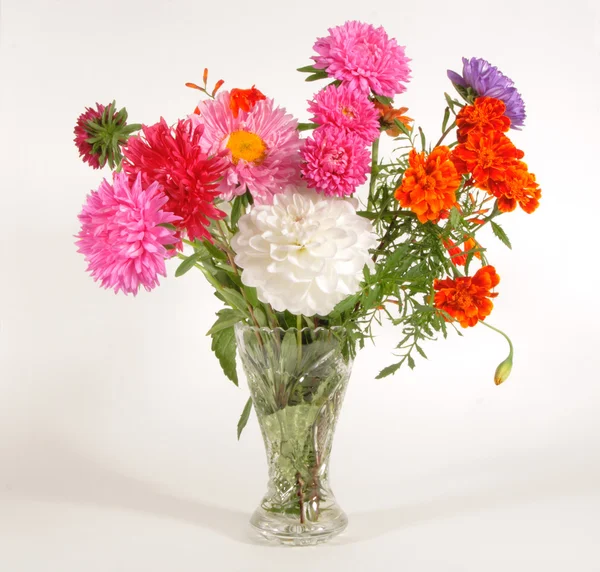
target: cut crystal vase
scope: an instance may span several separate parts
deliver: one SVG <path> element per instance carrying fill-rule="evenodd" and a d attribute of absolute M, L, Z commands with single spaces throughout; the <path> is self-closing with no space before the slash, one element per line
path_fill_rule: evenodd
<path fill-rule="evenodd" d="M 241 323 L 236 326 L 236 336 L 239 354 L 246 374 L 254 407 L 265 443 L 269 473 L 267 492 L 251 518 L 251 525 L 266 538 L 293 545 L 310 545 L 326 541 L 343 531 L 347 525 L 347 517 L 336 502 L 329 483 L 329 461 L 335 428 L 352 366 L 344 328 L 271 329 L 252 327 Z"/>

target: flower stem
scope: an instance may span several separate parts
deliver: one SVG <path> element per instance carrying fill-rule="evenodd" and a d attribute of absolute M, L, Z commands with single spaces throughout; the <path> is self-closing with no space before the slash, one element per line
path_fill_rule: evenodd
<path fill-rule="evenodd" d="M 302 358 L 302 314 L 298 314 L 296 319 L 297 335 L 297 347 L 298 363 L 300 363 Z"/>
<path fill-rule="evenodd" d="M 442 135 L 435 145 L 434 148 L 438 146 L 442 143 L 445 138 L 456 125 L 456 121 L 454 121 L 443 133 Z"/>
<path fill-rule="evenodd" d="M 369 186 L 369 190 L 367 210 L 368 212 L 371 208 L 372 202 L 374 191 L 375 193 L 378 171 L 378 154 L 380 137 L 377 137 L 372 144 L 372 152 L 371 169 Z"/>

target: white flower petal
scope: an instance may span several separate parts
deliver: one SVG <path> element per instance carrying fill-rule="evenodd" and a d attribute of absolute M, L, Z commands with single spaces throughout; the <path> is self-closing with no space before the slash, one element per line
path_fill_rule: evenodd
<path fill-rule="evenodd" d="M 374 249 L 378 242 L 370 221 L 356 214 L 356 204 L 351 200 L 326 197 L 306 188 L 289 187 L 274 196 L 273 205 L 256 204 L 239 220 L 239 231 L 232 240 L 232 246 L 236 254 L 235 261 L 242 270 L 242 283 L 256 287 L 259 300 L 271 304 L 276 311 L 287 310 L 294 314 L 315 315 L 327 315 L 343 299 L 359 290 L 364 267 L 374 268 L 368 249 Z"/>

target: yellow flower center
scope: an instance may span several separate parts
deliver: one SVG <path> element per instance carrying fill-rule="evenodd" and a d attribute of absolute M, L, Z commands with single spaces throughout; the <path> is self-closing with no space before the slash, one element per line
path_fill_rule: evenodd
<path fill-rule="evenodd" d="M 264 159 L 267 149 L 263 140 L 258 135 L 246 131 L 240 130 L 230 134 L 229 139 L 226 146 L 231 150 L 233 162 L 236 164 L 242 159 L 250 163 L 260 164 Z"/>

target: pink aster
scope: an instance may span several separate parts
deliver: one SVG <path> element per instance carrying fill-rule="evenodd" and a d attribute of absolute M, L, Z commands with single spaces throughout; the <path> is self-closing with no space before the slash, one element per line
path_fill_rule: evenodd
<path fill-rule="evenodd" d="M 91 121 L 100 122 L 105 109 L 104 105 L 96 103 L 96 110 L 87 106 L 85 112 L 81 114 L 77 120 L 74 130 L 75 137 L 74 141 L 79 151 L 80 156 L 84 162 L 86 162 L 93 168 L 98 170 L 101 166 L 98 154 L 94 152 L 92 145 L 87 141 L 92 137 L 92 133 L 89 131 L 88 124 Z"/>
<path fill-rule="evenodd" d="M 305 163 L 302 168 L 302 174 L 309 188 L 313 188 L 329 196 L 344 196 L 353 194 L 357 187 L 365 182 L 370 168 L 371 157 L 363 139 L 359 136 L 331 126 L 323 126 L 314 131 L 312 137 L 306 140 L 303 151 L 303 156 Z"/>
<path fill-rule="evenodd" d="M 285 186 L 299 183 L 300 173 L 300 154 L 301 142 L 297 128 L 297 121 L 282 108 L 276 107 L 270 98 L 258 101 L 247 111 L 240 107 L 236 118 L 230 106 L 230 92 L 224 91 L 214 100 L 204 100 L 199 105 L 199 114 L 195 120 L 204 126 L 204 131 L 201 141 L 203 151 L 210 154 L 226 151 L 228 158 L 228 165 L 224 179 L 220 183 L 219 188 L 222 198 L 228 200 L 249 190 L 257 204 L 271 203 L 273 195 L 280 192 Z"/>
<path fill-rule="evenodd" d="M 371 90 L 376 94 L 388 97 L 404 92 L 406 88 L 403 84 L 407 82 L 410 76 L 409 61 L 405 54 L 404 47 L 398 45 L 395 39 L 390 39 L 383 28 L 356 21 L 348 21 L 344 25 L 329 29 L 329 36 L 318 39 L 313 48 L 319 55 L 313 57 L 315 68 L 326 70 L 329 76 L 348 84 L 352 90 L 357 90 L 367 94 Z"/>
<path fill-rule="evenodd" d="M 131 182 L 141 173 L 144 184 L 148 185 L 156 180 L 168 198 L 167 209 L 182 219 L 175 224 L 179 229 L 186 230 L 191 241 L 196 238 L 212 240 L 208 229 L 211 219 L 218 220 L 226 216 L 213 204 L 219 193 L 217 188 L 227 166 L 227 160 L 223 153 L 211 157 L 201 149 L 200 142 L 204 127 L 189 119 L 181 120 L 173 127 L 169 127 L 163 118 L 157 124 L 143 127 L 143 134 L 131 137 L 124 149 L 123 169 Z"/>
<path fill-rule="evenodd" d="M 141 285 L 148 291 L 159 285 L 158 275 L 166 276 L 165 259 L 169 255 L 165 245 L 174 245 L 177 241 L 174 231 L 161 225 L 176 222 L 178 217 L 162 208 L 168 200 L 156 182 L 144 189 L 140 174 L 130 186 L 126 173 L 115 173 L 112 185 L 104 180 L 97 191 L 91 191 L 79 217 L 82 226 L 77 241 L 78 251 L 84 255 L 88 263 L 88 272 L 105 288 L 136 294 Z"/>
<path fill-rule="evenodd" d="M 328 86 L 316 94 L 313 101 L 309 101 L 309 112 L 313 113 L 312 121 L 321 125 L 332 125 L 349 132 L 357 133 L 366 143 L 370 143 L 380 135 L 379 113 L 366 94 L 352 89 L 346 83 L 337 87 L 333 84 Z"/>

